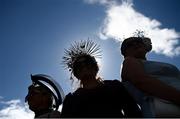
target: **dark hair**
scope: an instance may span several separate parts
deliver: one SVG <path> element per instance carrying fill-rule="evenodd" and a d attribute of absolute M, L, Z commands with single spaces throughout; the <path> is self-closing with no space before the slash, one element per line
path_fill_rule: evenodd
<path fill-rule="evenodd" d="M 151 39 L 146 37 L 130 37 L 126 39 L 122 42 L 121 47 L 121 54 L 124 56 L 126 56 L 126 52 L 127 48 L 133 45 L 133 43 L 137 42 L 135 43 L 141 43 L 145 45 L 147 52 L 151 51 L 152 47 L 151 43 Z"/>
<path fill-rule="evenodd" d="M 73 69 L 72 67 L 74 76 L 78 78 L 78 71 L 82 63 L 88 66 L 88 65 L 92 65 L 90 66 L 94 67 L 95 70 L 97 74 L 98 70 L 99 72 L 99 68 L 95 58 L 93 56 L 87 55 L 84 55 L 77 57 L 73 64 Z"/>

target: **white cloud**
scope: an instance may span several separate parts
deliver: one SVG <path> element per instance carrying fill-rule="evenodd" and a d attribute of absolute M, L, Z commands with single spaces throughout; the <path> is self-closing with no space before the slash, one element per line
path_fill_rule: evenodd
<path fill-rule="evenodd" d="M 132 3 L 132 0 L 83 0 L 87 3 L 90 4 L 94 4 L 98 3 L 102 5 L 108 5 L 109 6 L 114 5 L 121 4 L 125 1 L 128 3 Z"/>
<path fill-rule="evenodd" d="M 0 108 L 0 119 L 32 119 L 34 118 L 34 114 L 30 109 L 29 111 L 28 104 L 24 103 L 23 103 L 18 99 L 14 99 L 16 100 L 4 101 L 1 100 L 0 103 L 1 105 L 5 105 L 4 106 L 1 110 Z M 62 109 L 62 105 L 60 105 L 58 111 L 62 112 L 61 111 Z M 1 95 L 0 98 L 1 99 Z"/>
<path fill-rule="evenodd" d="M 32 113 L 28 108 L 28 106 L 24 104 L 19 100 L 18 99 L 16 100 L 7 101 L 5 102 L 6 101 L 1 101 L 0 103 L 6 106 L 2 108 L 4 109 L 1 109 L 0 111 L 0 118 L 3 119 L 33 119 L 34 117 L 33 111 Z"/>
<path fill-rule="evenodd" d="M 156 53 L 161 54 L 172 57 L 180 54 L 180 46 L 178 46 L 178 40 L 180 37 L 180 33 L 176 31 L 175 30 L 175 29 L 162 28 L 162 26 L 161 22 L 155 19 L 152 19 L 135 10 L 133 7 L 133 4 L 131 0 L 122 0 L 121 3 L 116 0 L 87 0 L 85 1 L 92 4 L 97 3 L 104 5 L 108 5 L 106 13 L 106 17 L 100 31 L 99 35 L 101 39 L 105 39 L 112 38 L 121 42 L 123 41 L 123 39 L 134 35 L 132 34 L 138 29 L 144 31 L 145 31 L 147 37 L 150 37 L 152 40 L 153 48 L 152 52 L 153 51 Z"/>
<path fill-rule="evenodd" d="M 92 4 L 98 3 L 103 5 L 116 4 L 117 0 L 83 0 L 87 3 Z"/>

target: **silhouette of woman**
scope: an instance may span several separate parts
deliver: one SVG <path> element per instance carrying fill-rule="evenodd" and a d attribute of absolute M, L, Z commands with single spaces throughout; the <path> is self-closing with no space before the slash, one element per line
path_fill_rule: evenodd
<path fill-rule="evenodd" d="M 97 78 L 97 74 L 99 70 L 99 68 L 96 60 L 95 57 L 99 57 L 100 49 L 98 45 L 93 42 L 89 40 L 85 41 L 77 42 L 73 45 L 71 45 L 71 49 L 65 50 L 65 56 L 63 57 L 65 66 L 66 66 L 73 75 L 79 80 L 80 80 L 81 85 L 75 92 L 67 94 L 63 103 L 61 117 L 77 117 L 75 118 L 82 117 L 86 118 L 101 117 L 141 117 L 141 112 L 138 106 L 133 99 L 118 80 L 106 80 L 104 82 L 101 78 Z"/>
<path fill-rule="evenodd" d="M 60 117 L 60 113 L 58 110 L 60 104 L 62 104 L 63 99 L 64 95 L 62 90 L 58 83 L 50 77 L 46 75 L 42 74 L 38 74 L 34 75 L 31 75 L 32 85 L 30 85 L 28 89 L 28 93 L 25 99 L 26 102 L 28 102 L 30 110 L 32 110 L 35 114 L 35 118 L 56 118 Z"/>
<path fill-rule="evenodd" d="M 150 61 L 146 60 L 146 55 L 152 48 L 151 40 L 149 38 L 143 37 L 130 37 L 126 39 L 122 42 L 121 48 L 121 52 L 124 57 L 124 60 L 121 73 L 122 81 L 125 82 L 125 83 L 129 90 L 134 96 L 134 97 L 142 107 L 143 112 L 144 116 L 149 117 L 154 117 L 152 116 L 160 117 L 164 117 L 168 116 L 169 117 L 180 116 L 180 109 L 177 105 L 171 104 L 173 103 L 180 104 L 180 71 L 174 66 L 170 64 L 161 62 Z M 150 96 L 153 96 L 157 98 L 150 98 Z"/>

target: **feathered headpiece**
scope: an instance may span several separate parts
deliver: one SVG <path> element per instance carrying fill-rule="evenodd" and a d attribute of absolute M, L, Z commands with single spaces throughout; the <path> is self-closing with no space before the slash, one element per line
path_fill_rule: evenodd
<path fill-rule="evenodd" d="M 138 30 L 138 29 L 132 34 L 134 34 L 133 37 L 131 37 L 124 39 L 124 41 L 122 43 L 121 47 L 121 51 L 122 55 L 125 55 L 125 51 L 130 44 L 135 41 L 140 42 L 144 44 L 147 52 L 151 51 L 152 49 L 152 43 L 150 38 L 144 36 L 146 35 L 145 31 L 141 30 Z"/>
<path fill-rule="evenodd" d="M 81 40 L 80 42 L 76 42 L 76 40 L 72 45 L 71 43 L 71 47 L 69 49 L 65 49 L 65 56 L 63 58 L 63 63 L 66 69 L 67 68 L 70 70 L 68 71 L 72 71 L 75 60 L 79 59 L 77 58 L 84 55 L 88 55 L 93 57 L 100 58 L 101 56 L 100 46 L 93 42 L 94 41 L 88 40 L 83 41 Z"/>

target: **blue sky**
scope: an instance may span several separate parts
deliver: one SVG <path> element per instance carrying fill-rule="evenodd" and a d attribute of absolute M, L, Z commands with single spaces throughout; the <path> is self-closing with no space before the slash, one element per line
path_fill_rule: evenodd
<path fill-rule="evenodd" d="M 147 31 L 148 35 L 152 36 L 155 47 L 152 52 L 148 56 L 149 59 L 167 62 L 174 64 L 180 69 L 180 46 L 179 42 L 180 36 L 180 0 L 135 0 L 133 1 L 129 0 L 125 2 L 129 5 L 122 4 L 121 0 L 50 0 L 0 0 L 0 102 L 6 102 L 12 100 L 19 100 L 22 104 L 27 93 L 27 88 L 31 83 L 30 78 L 30 74 L 42 73 L 50 75 L 59 82 L 66 94 L 70 91 L 71 83 L 69 80 L 70 74 L 61 65 L 63 53 L 65 48 L 68 48 L 73 41 L 85 39 L 89 38 L 100 44 L 102 51 L 102 59 L 100 59 L 100 75 L 106 80 L 120 79 L 120 66 L 123 59 L 119 52 L 120 43 L 123 39 L 120 33 L 128 35 L 130 34 L 130 29 L 136 29 L 138 26 L 134 26 L 132 25 L 138 21 L 129 21 L 127 26 L 125 26 L 126 30 L 120 28 L 128 21 L 123 21 L 124 18 L 129 19 L 129 16 L 125 16 L 129 10 L 130 11 L 129 15 L 143 21 L 139 26 L 142 29 Z M 4 103 L 0 103 L 0 111 L 8 107 Z M 145 28 L 141 25 L 144 23 L 147 27 Z M 113 26 L 114 22 L 118 25 Z"/>

